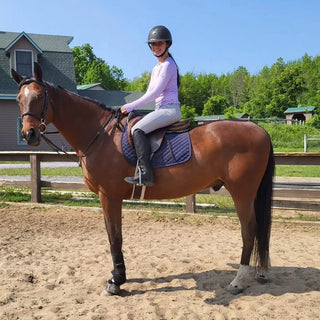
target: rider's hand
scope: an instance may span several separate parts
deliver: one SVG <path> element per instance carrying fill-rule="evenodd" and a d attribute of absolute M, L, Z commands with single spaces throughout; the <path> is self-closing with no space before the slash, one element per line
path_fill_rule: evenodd
<path fill-rule="evenodd" d="M 121 109 L 120 109 L 122 114 L 127 114 L 128 112 L 125 107 L 126 106 L 122 106 Z"/>

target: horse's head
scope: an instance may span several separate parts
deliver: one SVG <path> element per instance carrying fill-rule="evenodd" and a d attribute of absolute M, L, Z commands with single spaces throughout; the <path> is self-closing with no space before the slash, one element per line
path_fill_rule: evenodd
<path fill-rule="evenodd" d="M 34 63 L 34 75 L 31 77 L 24 78 L 13 69 L 11 71 L 13 77 L 19 85 L 19 92 L 17 97 L 17 101 L 19 105 L 23 121 L 22 136 L 26 141 L 28 145 L 35 146 L 39 145 L 41 136 L 40 133 L 46 130 L 47 118 L 46 120 L 48 105 L 48 98 L 47 85 L 42 79 L 42 70 L 39 64 Z"/>

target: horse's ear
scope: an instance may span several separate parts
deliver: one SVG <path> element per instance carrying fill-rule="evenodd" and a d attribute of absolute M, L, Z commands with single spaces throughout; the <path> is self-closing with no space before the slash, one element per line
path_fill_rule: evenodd
<path fill-rule="evenodd" d="M 34 62 L 34 75 L 37 81 L 42 82 L 42 69 L 40 65 L 41 64 L 39 64 L 36 62 Z"/>
<path fill-rule="evenodd" d="M 22 80 L 23 79 L 21 75 L 13 69 L 11 69 L 11 74 L 15 81 L 16 81 L 19 85 Z"/>

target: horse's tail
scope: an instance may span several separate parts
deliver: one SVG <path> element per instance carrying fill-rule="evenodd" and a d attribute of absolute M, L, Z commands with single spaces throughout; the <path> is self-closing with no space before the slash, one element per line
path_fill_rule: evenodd
<path fill-rule="evenodd" d="M 273 149 L 271 141 L 270 142 L 270 149 L 268 163 L 262 180 L 257 193 L 254 205 L 257 225 L 256 231 L 254 256 L 258 266 L 267 271 L 269 262 L 269 245 L 271 226 L 271 209 L 272 203 L 273 183 L 273 179 L 275 164 Z"/>

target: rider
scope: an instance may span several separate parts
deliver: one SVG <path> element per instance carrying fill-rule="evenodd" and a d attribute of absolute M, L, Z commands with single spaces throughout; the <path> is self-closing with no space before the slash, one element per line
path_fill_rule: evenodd
<path fill-rule="evenodd" d="M 146 135 L 155 130 L 169 125 L 180 120 L 181 116 L 180 103 L 178 98 L 179 76 L 178 68 L 172 56 L 168 50 L 172 43 L 172 37 L 170 31 L 164 26 L 159 25 L 151 29 L 148 36 L 148 44 L 152 52 L 158 59 L 158 64 L 153 68 L 149 85 L 145 94 L 138 99 L 121 107 L 121 112 L 125 114 L 134 110 L 150 102 L 155 101 L 155 110 L 146 115 L 145 117 L 134 125 L 131 131 L 138 161 L 139 174 L 133 177 L 126 177 L 125 181 L 129 183 L 150 186 L 154 185 L 154 177 L 150 157 L 151 149 L 149 140 Z"/>

